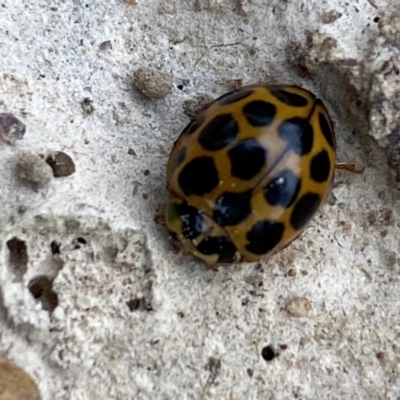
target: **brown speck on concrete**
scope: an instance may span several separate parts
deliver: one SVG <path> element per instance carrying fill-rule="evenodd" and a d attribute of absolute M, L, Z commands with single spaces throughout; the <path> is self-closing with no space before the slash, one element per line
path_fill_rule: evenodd
<path fill-rule="evenodd" d="M 30 375 L 6 358 L 0 358 L 0 400 L 40 400 L 41 398 L 37 385 Z"/>
<path fill-rule="evenodd" d="M 46 158 L 46 162 L 52 167 L 53 173 L 55 177 L 65 177 L 71 175 L 75 172 L 75 164 L 71 157 L 67 154 L 61 151 L 57 151 L 52 153 Z"/>

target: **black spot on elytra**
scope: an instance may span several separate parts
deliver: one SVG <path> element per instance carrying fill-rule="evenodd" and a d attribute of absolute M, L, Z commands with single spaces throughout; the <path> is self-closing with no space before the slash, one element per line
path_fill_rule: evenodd
<path fill-rule="evenodd" d="M 273 104 L 263 101 L 259 100 L 255 100 L 248 103 L 243 107 L 243 112 L 247 120 L 252 126 L 257 127 L 265 127 L 271 124 L 276 114 L 276 108 Z"/>
<path fill-rule="evenodd" d="M 175 157 L 174 162 L 174 166 L 175 168 L 179 166 L 185 158 L 186 156 L 187 151 L 185 147 L 181 147 L 183 148 L 180 148 L 176 156 Z"/>
<path fill-rule="evenodd" d="M 261 255 L 265 254 L 269 252 L 279 243 L 282 238 L 284 230 L 284 224 L 279 222 L 267 220 L 263 220 L 256 223 L 247 234 L 248 243 L 246 246 L 246 250 L 252 253 L 257 255 Z"/>
<path fill-rule="evenodd" d="M 181 171 L 178 179 L 179 185 L 186 196 L 189 196 L 193 194 L 198 195 L 203 195 L 210 192 L 218 185 L 219 181 L 218 171 L 217 170 L 213 160 L 211 157 L 199 157 L 189 162 Z"/>
<path fill-rule="evenodd" d="M 224 95 L 220 97 L 217 101 L 219 105 L 226 105 L 234 103 L 239 101 L 250 96 L 253 92 L 253 90 L 244 90 L 238 89 L 240 90 L 233 91 Z"/>
<path fill-rule="evenodd" d="M 277 98 L 280 101 L 290 106 L 297 107 L 305 107 L 308 103 L 308 99 L 298 94 L 292 93 L 283 89 L 274 89 L 276 90 L 271 90 L 271 94 Z"/>
<path fill-rule="evenodd" d="M 334 135 L 333 131 L 332 131 L 329 123 L 324 114 L 320 113 L 318 113 L 318 117 L 320 126 L 322 133 L 329 144 L 332 148 L 335 148 L 335 144 Z"/>
<path fill-rule="evenodd" d="M 251 213 L 251 208 L 250 203 L 252 192 L 248 191 L 246 192 L 238 193 L 228 192 L 224 193 L 217 199 L 214 210 L 213 216 L 213 220 L 217 222 L 220 226 L 230 226 L 237 225 L 248 217 Z"/>
<path fill-rule="evenodd" d="M 237 124 L 235 120 L 231 114 L 222 114 L 215 117 L 203 128 L 199 135 L 199 141 L 202 146 L 207 150 L 214 151 L 219 150 L 223 148 L 233 141 L 239 133 L 239 129 Z"/>
<path fill-rule="evenodd" d="M 182 135 L 188 136 L 190 135 L 198 129 L 203 123 L 205 119 L 205 117 L 203 116 L 198 116 L 189 123 L 184 129 L 181 134 Z"/>
<path fill-rule="evenodd" d="M 203 217 L 197 208 L 189 205 L 185 202 L 179 204 L 175 204 L 174 206 L 177 212 L 182 223 L 182 232 L 183 236 L 189 239 L 194 239 L 202 233 L 202 229 Z"/>
<path fill-rule="evenodd" d="M 208 255 L 218 255 L 218 262 L 223 263 L 233 263 L 236 259 L 235 254 L 237 250 L 236 246 L 232 242 L 228 237 L 224 236 L 219 236 L 215 237 L 207 237 L 201 241 L 197 247 L 197 250 L 203 254 Z"/>
<path fill-rule="evenodd" d="M 312 158 L 310 168 L 310 175 L 313 180 L 317 182 L 324 182 L 328 179 L 330 171 L 330 161 L 328 153 L 325 149 Z"/>
<path fill-rule="evenodd" d="M 231 162 L 231 174 L 236 177 L 245 180 L 249 180 L 258 174 L 266 162 L 267 153 L 265 149 L 261 146 L 257 140 L 253 139 L 247 139 L 240 142 L 228 151 L 228 155 Z"/>
<path fill-rule="evenodd" d="M 303 229 L 307 224 L 318 209 L 321 203 L 321 199 L 319 195 L 314 193 L 307 193 L 297 202 L 292 212 L 291 216 L 290 221 L 294 229 L 299 230 Z"/>
<path fill-rule="evenodd" d="M 310 152 L 313 144 L 314 136 L 313 128 L 307 120 L 299 117 L 296 117 L 283 121 L 278 128 L 278 132 L 281 138 L 287 142 L 289 148 L 295 153 L 299 155 L 304 155 Z"/>
<path fill-rule="evenodd" d="M 283 170 L 275 177 L 270 182 L 264 189 L 264 194 L 266 201 L 270 204 L 274 206 L 279 205 L 286 208 L 292 205 L 297 196 L 301 186 L 301 182 L 299 178 L 292 171 L 288 170 Z"/>

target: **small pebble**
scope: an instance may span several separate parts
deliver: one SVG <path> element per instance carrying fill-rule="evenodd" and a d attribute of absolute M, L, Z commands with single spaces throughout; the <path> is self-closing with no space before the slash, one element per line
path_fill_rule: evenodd
<path fill-rule="evenodd" d="M 7 143 L 11 145 L 15 144 L 17 140 L 21 140 L 25 134 L 26 128 L 25 124 L 23 123 L 12 114 L 8 113 L 0 113 L 0 139 Z"/>
<path fill-rule="evenodd" d="M 43 160 L 39 157 L 35 155 L 27 154 L 22 154 L 17 162 L 16 167 L 16 175 L 22 179 L 40 186 L 42 186 L 49 183 L 53 176 L 53 172 L 50 166 Z"/>
<path fill-rule="evenodd" d="M 139 68 L 134 74 L 134 78 L 133 83 L 136 88 L 141 92 L 148 97 L 152 99 L 162 99 L 172 92 L 173 84 L 173 80 L 171 75 L 160 71 L 154 70 L 147 68 Z"/>
<path fill-rule="evenodd" d="M 111 41 L 107 40 L 109 41 L 105 41 L 100 44 L 99 49 L 103 51 L 108 50 L 112 50 L 112 45 Z"/>
<path fill-rule="evenodd" d="M 191 99 L 185 100 L 182 105 L 185 115 L 186 115 L 190 118 L 192 118 L 196 117 L 199 112 L 208 105 L 214 100 L 210 95 L 206 94 L 198 94 Z"/>
<path fill-rule="evenodd" d="M 40 400 L 40 395 L 36 384 L 32 378 L 27 373 L 10 361 L 4 358 L 0 358 L 0 400 Z"/>
<path fill-rule="evenodd" d="M 50 154 L 46 159 L 46 161 L 52 169 L 53 173 L 55 177 L 65 177 L 71 175 L 75 172 L 75 165 L 71 157 L 65 153 L 61 151 L 57 151 Z"/>
<path fill-rule="evenodd" d="M 328 24 L 332 23 L 342 16 L 342 13 L 341 13 L 336 10 L 331 10 L 322 14 L 322 21 L 324 24 Z"/>
<path fill-rule="evenodd" d="M 311 309 L 312 307 L 311 303 L 310 302 L 307 298 L 303 297 L 296 297 L 291 299 L 286 303 L 285 307 L 285 311 L 290 315 L 297 318 L 302 317 L 306 317 Z"/>

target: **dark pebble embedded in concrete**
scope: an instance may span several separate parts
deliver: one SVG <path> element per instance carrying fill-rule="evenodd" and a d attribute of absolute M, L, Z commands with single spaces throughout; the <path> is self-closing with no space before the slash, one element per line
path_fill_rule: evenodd
<path fill-rule="evenodd" d="M 17 140 L 21 140 L 25 134 L 26 130 L 26 125 L 22 122 L 11 113 L 0 113 L 0 139 L 9 144 L 14 145 Z"/>
<path fill-rule="evenodd" d="M 49 164 L 53 171 L 54 177 L 65 177 L 71 175 L 75 172 L 75 165 L 71 157 L 67 154 L 61 151 L 51 153 L 46 159 L 46 162 Z"/>

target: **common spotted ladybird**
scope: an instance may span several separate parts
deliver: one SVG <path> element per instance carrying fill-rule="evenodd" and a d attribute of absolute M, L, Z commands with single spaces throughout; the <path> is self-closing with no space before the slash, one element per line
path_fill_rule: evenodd
<path fill-rule="evenodd" d="M 336 158 L 336 143 L 331 121 L 327 111 L 321 100 L 305 89 L 289 85 L 253 85 L 243 87 L 222 96 L 203 109 L 185 128 L 174 145 L 167 165 L 167 185 L 170 195 L 166 216 L 167 229 L 178 241 L 184 250 L 211 265 L 225 265 L 242 261 L 255 261 L 278 252 L 294 240 L 306 227 L 328 196 L 333 182 Z"/>

